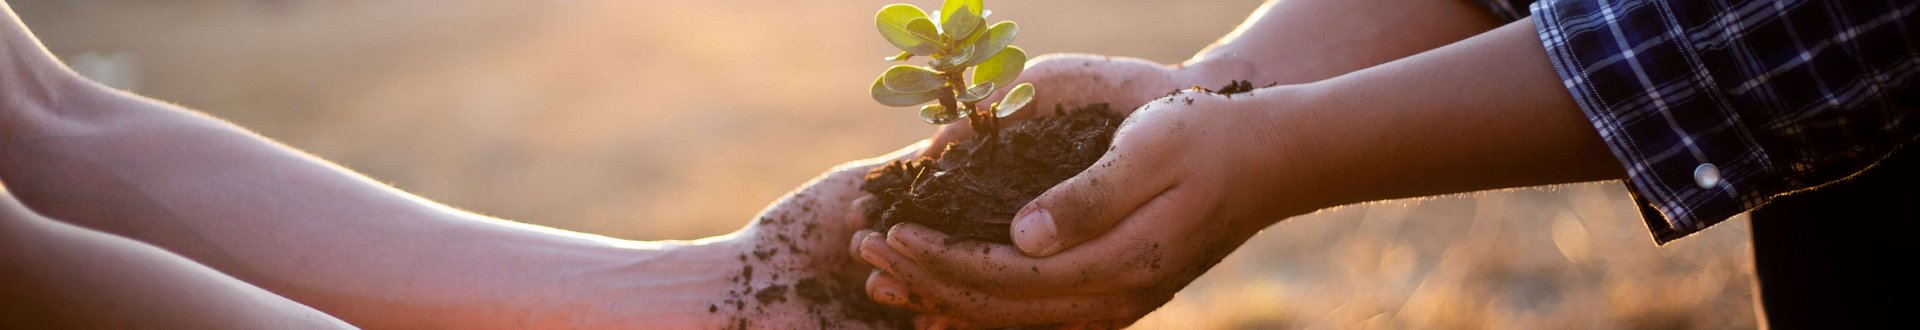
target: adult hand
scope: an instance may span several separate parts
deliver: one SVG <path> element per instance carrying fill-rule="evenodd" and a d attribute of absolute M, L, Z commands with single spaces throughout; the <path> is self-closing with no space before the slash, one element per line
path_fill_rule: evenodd
<path fill-rule="evenodd" d="M 1028 108 L 1003 119 L 1010 122 L 1041 116 L 1051 116 L 1055 107 L 1071 109 L 1093 104 L 1108 103 L 1110 109 L 1125 115 L 1151 100 L 1178 89 L 1180 83 L 1195 79 L 1186 71 L 1140 59 L 1084 54 L 1047 54 L 1031 60 L 1022 75 L 1010 84 L 1033 83 L 1037 89 L 1034 100 L 1030 102 Z M 920 156 L 938 157 L 948 143 L 963 140 L 975 134 L 967 121 L 962 121 L 940 127 L 928 146 L 921 150 Z M 851 214 L 849 220 L 857 226 L 866 226 L 873 219 L 865 219 L 862 214 Z M 872 199 L 868 196 L 857 200 L 852 210 L 864 210 Z M 863 230 L 853 235 L 852 242 L 856 248 L 864 236 L 873 231 Z M 1000 99 L 1008 89 L 1001 89 L 986 99 Z"/>
<path fill-rule="evenodd" d="M 698 327 L 761 328 L 812 325 L 836 329 L 875 328 L 897 328 L 911 313 L 875 304 L 862 295 L 862 286 L 872 267 L 847 255 L 843 238 L 868 226 L 850 220 L 861 214 L 852 201 L 866 194 L 859 189 L 864 177 L 872 167 L 917 155 L 927 145 L 922 141 L 880 157 L 844 163 L 809 181 L 764 209 L 749 226 L 724 239 L 690 247 L 685 254 L 719 258 L 721 264 L 739 264 L 728 270 L 732 275 L 709 309 L 696 312 L 718 317 L 720 322 L 703 323 Z M 651 326 L 671 326 L 656 321 Z"/>
<path fill-rule="evenodd" d="M 878 301 L 936 315 L 919 320 L 922 326 L 994 327 L 1030 324 L 1072 323 L 1091 327 L 1126 326 L 1171 299 L 1172 295 L 1261 229 L 1285 216 L 1311 210 L 1289 198 L 1287 167 L 1277 165 L 1281 127 L 1265 108 L 1276 108 L 1281 99 L 1276 87 L 1230 97 L 1203 93 L 1186 93 L 1152 101 L 1130 116 L 1116 134 L 1112 149 L 1088 170 L 1047 191 L 1018 213 L 1012 230 L 1017 248 L 974 241 L 951 242 L 941 233 L 912 223 L 897 225 L 886 234 L 864 233 L 855 245 L 859 257 L 885 271 L 868 278 L 868 294 Z"/>
<path fill-rule="evenodd" d="M 1055 107 L 1070 110 L 1091 104 L 1108 103 L 1110 108 L 1124 115 L 1148 101 L 1180 88 L 1189 80 L 1182 70 L 1141 59 L 1084 54 L 1048 54 L 1033 59 L 1019 77 L 1009 84 L 1032 83 L 1036 89 L 1035 96 L 1027 108 L 1001 120 L 1016 121 L 1037 117 L 1054 115 Z M 938 156 L 947 143 L 963 140 L 974 135 L 974 131 L 966 120 L 941 127 L 932 140 L 932 147 L 925 151 L 927 156 Z M 998 100 L 1011 88 L 1002 88 L 985 99 Z"/>
<path fill-rule="evenodd" d="M 945 244 L 938 234 L 908 226 L 895 226 L 887 236 L 866 235 L 860 247 L 861 257 L 892 274 L 869 278 L 867 288 L 874 299 L 943 315 L 941 320 L 979 326 L 1108 320 L 1123 324 L 1141 316 L 1261 228 L 1288 215 L 1350 203 L 1505 188 L 1622 178 L 1623 172 L 1555 76 L 1531 22 L 1523 20 L 1451 45 L 1321 82 L 1261 89 L 1228 97 L 1188 93 L 1151 102 L 1122 125 L 1111 150 L 1090 169 L 1043 194 L 1016 215 L 1013 240 L 1027 255 L 976 243 Z"/>

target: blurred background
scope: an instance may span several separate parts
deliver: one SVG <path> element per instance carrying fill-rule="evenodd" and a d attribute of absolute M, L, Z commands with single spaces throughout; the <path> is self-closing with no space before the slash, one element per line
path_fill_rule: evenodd
<path fill-rule="evenodd" d="M 884 108 L 869 99 L 866 88 L 894 52 L 874 31 L 870 15 L 887 1 L 318 1 L 274 0 L 86 1 L 10 0 L 17 12 L 55 53 L 85 74 L 108 84 L 211 113 L 420 195 L 488 215 L 629 239 L 686 239 L 721 234 L 740 227 L 767 203 L 832 165 L 893 150 L 932 132 L 910 109 Z M 1349 206 L 1282 222 L 1261 234 L 1136 327 L 1142 328 L 1755 328 L 1746 219 L 1737 219 L 1664 247 L 1655 247 L 1620 183 L 1596 183 Z M 1032 53 L 1083 52 L 1133 56 L 1169 63 L 1183 60 L 1242 21 L 1261 0 L 1059 0 L 991 2 L 997 20 L 1017 20 L 1023 28 L 1017 44 Z"/>

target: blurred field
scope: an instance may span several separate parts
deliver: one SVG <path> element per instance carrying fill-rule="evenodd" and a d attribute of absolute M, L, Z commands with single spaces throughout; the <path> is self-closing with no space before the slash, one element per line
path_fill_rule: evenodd
<path fill-rule="evenodd" d="M 891 52 L 873 31 L 870 14 L 886 1 L 104 1 L 10 1 L 54 52 L 97 80 L 214 114 L 418 194 L 477 212 L 557 227 L 633 239 L 691 238 L 724 233 L 739 227 L 767 202 L 833 164 L 887 152 L 931 132 L 908 110 L 884 108 L 868 99 L 865 88 Z M 1564 186 L 1353 206 L 1288 220 L 1260 235 L 1141 324 L 1144 328 L 1754 328 L 1746 220 L 1735 220 L 1664 248 L 1655 248 L 1619 183 Z M 994 2 L 996 17 L 1022 23 L 1019 44 L 1033 53 L 1086 52 L 1134 56 L 1177 63 L 1239 23 L 1260 1 L 1055 0 Z"/>

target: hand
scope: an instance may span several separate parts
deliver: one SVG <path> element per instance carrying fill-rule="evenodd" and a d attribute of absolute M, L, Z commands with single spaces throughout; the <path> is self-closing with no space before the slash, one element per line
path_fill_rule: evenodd
<path fill-rule="evenodd" d="M 877 301 L 936 315 L 916 321 L 924 326 L 994 327 L 1029 324 L 1072 323 L 1090 327 L 1124 326 L 1152 311 L 1258 231 L 1286 215 L 1304 213 L 1310 203 L 1289 202 L 1288 167 L 1278 166 L 1280 127 L 1267 110 L 1282 101 L 1275 87 L 1230 97 L 1192 92 L 1152 101 L 1130 116 L 1117 133 L 1112 150 L 1086 171 L 1045 192 L 1017 214 L 1013 229 L 1016 248 L 974 241 L 948 242 L 944 234 L 912 223 L 895 226 L 887 234 L 862 233 L 854 247 L 861 258 L 885 271 L 867 279 L 868 294 Z"/>
<path fill-rule="evenodd" d="M 881 157 L 851 162 L 838 166 L 770 205 L 747 227 L 723 240 L 695 246 L 686 253 L 720 257 L 733 267 L 729 271 L 739 275 L 728 280 L 726 292 L 713 302 L 714 312 L 707 311 L 704 304 L 696 314 L 722 317 L 721 322 L 705 323 L 699 327 L 734 327 L 742 325 L 752 328 L 812 326 L 839 329 L 866 328 L 898 328 L 911 312 L 875 304 L 863 295 L 862 283 L 872 268 L 849 257 L 842 238 L 867 225 L 857 222 L 860 208 L 850 208 L 853 198 L 866 195 L 858 189 L 870 167 L 915 155 L 926 147 L 923 141 Z M 650 326 L 665 326 L 656 322 Z"/>
<path fill-rule="evenodd" d="M 1182 70 L 1140 59 L 1082 54 L 1049 54 L 1032 59 L 1021 75 L 1009 85 L 1033 83 L 1036 89 L 1035 97 L 1028 107 L 1003 120 L 1017 121 L 1038 116 L 1052 116 L 1056 106 L 1069 110 L 1092 104 L 1107 103 L 1114 111 L 1130 112 L 1148 101 L 1185 86 L 1186 74 Z M 929 156 L 937 156 L 947 143 L 963 140 L 975 134 L 969 123 L 962 121 L 957 123 L 943 126 L 933 137 Z M 1011 88 L 1001 88 L 986 99 L 998 100 Z"/>

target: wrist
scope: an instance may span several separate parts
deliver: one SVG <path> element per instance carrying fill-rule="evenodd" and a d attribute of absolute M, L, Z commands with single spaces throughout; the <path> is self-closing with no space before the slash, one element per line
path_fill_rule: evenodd
<path fill-rule="evenodd" d="M 600 266 L 584 267 L 560 278 L 562 289 L 552 291 L 556 304 L 549 305 L 538 323 L 566 327 L 647 324 L 668 328 L 718 328 L 723 326 L 721 315 L 710 313 L 707 307 L 720 305 L 730 285 L 736 285 L 728 276 L 738 276 L 740 262 L 735 260 L 731 240 L 701 244 L 675 244 L 620 250 Z"/>
<path fill-rule="evenodd" d="M 1209 56 L 1184 63 L 1172 69 L 1169 75 L 1176 88 L 1184 88 L 1190 86 L 1206 86 L 1210 88 L 1216 87 L 1234 80 L 1243 80 L 1258 79 L 1261 75 L 1257 71 L 1257 67 L 1250 62 L 1235 58 L 1216 56 Z M 1268 82 L 1263 82 L 1255 85 L 1263 85 Z"/>
<path fill-rule="evenodd" d="M 1319 118 L 1316 110 L 1330 105 L 1317 84 L 1301 84 L 1259 89 L 1245 100 L 1257 105 L 1257 117 L 1244 122 L 1258 126 L 1250 129 L 1258 143 L 1248 143 L 1257 147 L 1242 151 L 1247 157 L 1242 163 L 1252 165 L 1250 177 L 1259 178 L 1253 186 L 1258 188 L 1247 195 L 1266 200 L 1263 218 L 1276 222 L 1291 217 L 1338 205 L 1339 195 L 1331 193 L 1337 191 L 1343 163 L 1330 159 L 1329 148 L 1340 148 L 1334 141 L 1325 141 L 1322 120 L 1335 118 Z"/>

